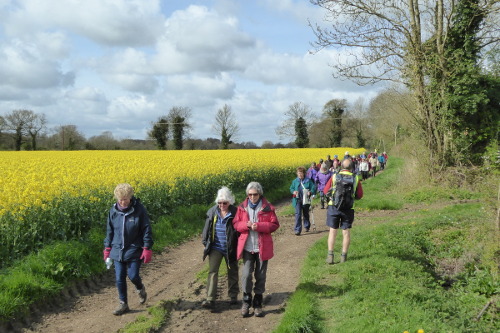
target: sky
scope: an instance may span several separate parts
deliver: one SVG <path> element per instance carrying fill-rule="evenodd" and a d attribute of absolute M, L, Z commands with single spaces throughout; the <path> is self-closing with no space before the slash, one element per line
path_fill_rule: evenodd
<path fill-rule="evenodd" d="M 215 113 L 227 103 L 238 121 L 239 131 L 234 140 L 238 142 L 253 142 L 259 145 L 266 141 L 286 143 L 293 139 L 277 137 L 275 130 L 285 119 L 284 114 L 294 102 L 302 102 L 318 115 L 330 99 L 341 98 L 353 103 L 361 97 L 366 104 L 377 95 L 378 88 L 373 86 L 362 87 L 348 81 L 334 79 L 331 65 L 342 50 L 324 49 L 316 53 L 311 43 L 316 39 L 307 21 L 323 24 L 324 10 L 305 0 L 217 0 L 210 1 L 160 0 L 0 0 L 0 116 L 19 109 L 27 109 L 46 116 L 49 130 L 62 125 L 74 125 L 87 138 L 109 130 L 116 139 L 145 139 L 153 121 L 167 114 L 172 107 L 187 107 L 191 109 L 189 138 L 220 138 L 213 129 Z"/>

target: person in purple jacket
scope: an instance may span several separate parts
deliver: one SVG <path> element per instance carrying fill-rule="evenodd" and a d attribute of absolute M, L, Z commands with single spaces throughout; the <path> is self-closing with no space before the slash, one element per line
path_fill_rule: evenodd
<path fill-rule="evenodd" d="M 321 209 L 325 209 L 325 205 L 327 201 L 327 197 L 326 196 L 323 192 L 323 190 L 328 181 L 332 176 L 334 172 L 328 170 L 326 164 L 322 164 L 320 171 L 316 174 L 316 176 L 314 179 L 317 189 L 320 194 Z"/>
<path fill-rule="evenodd" d="M 308 169 L 306 174 L 306 178 L 308 178 L 314 181 L 315 178 L 318 171 L 316 167 L 316 163 L 314 162 L 312 162 L 310 168 Z"/>

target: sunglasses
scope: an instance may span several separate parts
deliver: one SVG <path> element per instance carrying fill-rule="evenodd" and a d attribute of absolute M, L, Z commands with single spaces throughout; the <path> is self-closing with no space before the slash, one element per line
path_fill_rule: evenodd
<path fill-rule="evenodd" d="M 230 203 L 228 202 L 219 202 L 216 204 L 223 205 L 227 205 Z"/>
<path fill-rule="evenodd" d="M 248 193 L 248 196 L 257 196 L 260 194 L 256 193 Z"/>

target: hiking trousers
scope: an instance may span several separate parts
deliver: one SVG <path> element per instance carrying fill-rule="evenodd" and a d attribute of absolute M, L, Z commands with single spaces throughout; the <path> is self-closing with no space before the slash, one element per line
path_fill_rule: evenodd
<path fill-rule="evenodd" d="M 239 292 L 238 279 L 238 261 L 227 262 L 225 256 L 219 251 L 212 249 L 208 255 L 209 261 L 209 267 L 207 283 L 207 300 L 211 301 L 215 301 L 217 297 L 217 290 L 219 270 L 223 258 L 228 266 L 227 273 L 228 291 L 228 295 L 230 298 L 237 297 Z"/>
<path fill-rule="evenodd" d="M 252 287 L 255 294 L 263 294 L 265 291 L 265 286 L 267 274 L 267 267 L 268 261 L 261 261 L 260 258 L 259 253 L 251 253 L 247 251 L 243 251 L 243 259 L 242 282 L 242 289 L 245 294 L 252 294 Z M 255 278 L 255 282 L 254 284 L 252 274 Z"/>

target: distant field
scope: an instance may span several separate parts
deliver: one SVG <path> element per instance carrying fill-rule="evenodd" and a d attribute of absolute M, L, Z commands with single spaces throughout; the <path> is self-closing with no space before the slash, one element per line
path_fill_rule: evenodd
<path fill-rule="evenodd" d="M 80 197 L 97 189 L 103 188 L 111 191 L 114 185 L 124 182 L 130 183 L 140 192 L 142 187 L 157 183 L 172 183 L 180 177 L 184 177 L 198 179 L 213 175 L 220 175 L 231 171 L 260 170 L 289 167 L 323 159 L 329 154 L 343 156 L 346 149 L 352 154 L 360 154 L 364 149 L 340 148 L 330 148 L 326 149 L 278 149 L 190 151 L 86 151 L 4 152 L 0 153 L 0 167 L 2 174 L 0 181 L 0 217 L 8 210 L 18 211 L 34 205 L 40 206 L 56 197 L 67 194 Z"/>

